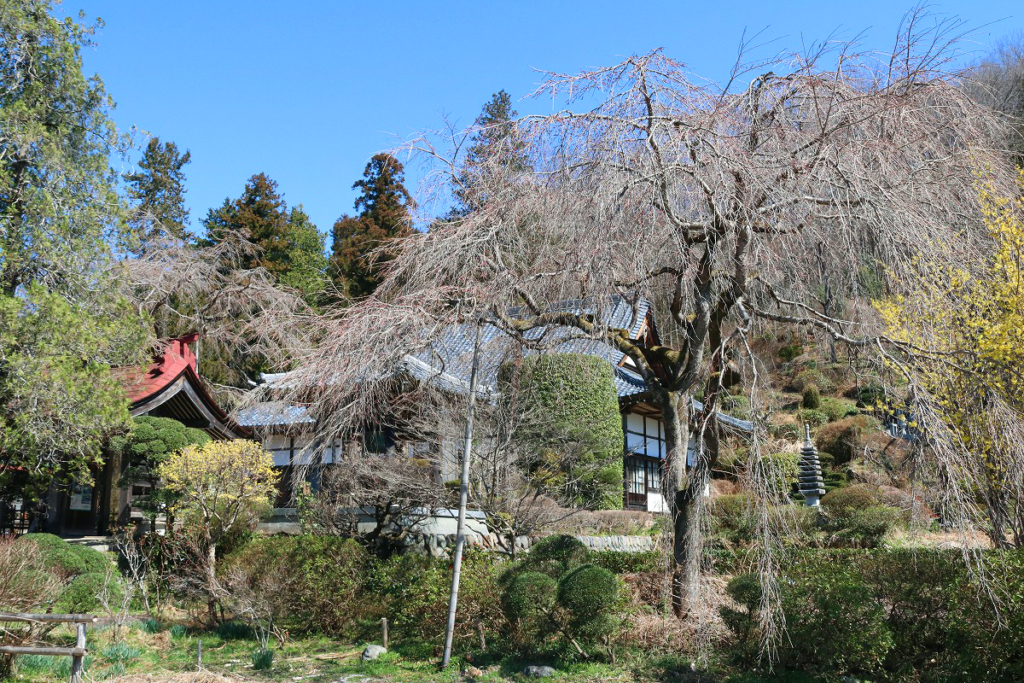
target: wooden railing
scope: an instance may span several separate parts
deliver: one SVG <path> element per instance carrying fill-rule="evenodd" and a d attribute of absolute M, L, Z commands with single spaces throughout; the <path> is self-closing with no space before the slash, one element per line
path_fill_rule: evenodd
<path fill-rule="evenodd" d="M 98 618 L 90 615 L 62 614 L 38 614 L 0 613 L 0 622 L 51 623 L 69 623 L 77 625 L 77 632 L 76 643 L 74 647 L 19 646 L 6 645 L 0 646 L 0 654 L 19 655 L 68 656 L 72 657 L 70 683 L 82 683 L 83 660 L 87 653 L 86 644 L 86 625 L 96 623 Z"/>

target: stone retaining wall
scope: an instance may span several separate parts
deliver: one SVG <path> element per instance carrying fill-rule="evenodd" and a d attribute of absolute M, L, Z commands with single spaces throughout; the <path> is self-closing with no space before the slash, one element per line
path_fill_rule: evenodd
<path fill-rule="evenodd" d="M 433 521 L 425 531 L 413 531 L 406 536 L 405 547 L 411 552 L 422 553 L 437 557 L 444 556 L 455 544 L 455 533 L 437 533 L 454 525 L 454 518 Z M 588 548 L 595 551 L 648 552 L 657 548 L 659 538 L 652 536 L 638 536 L 608 535 L 604 536 L 574 535 Z M 294 508 L 275 509 L 272 518 L 259 525 L 259 531 L 267 534 L 299 535 L 301 530 Z M 475 517 L 470 520 L 470 531 L 466 535 L 468 545 L 478 547 L 497 552 L 507 553 L 511 550 L 506 547 L 503 539 L 492 533 L 475 533 L 473 529 L 485 528 L 479 518 L 483 513 L 474 512 Z M 531 546 L 545 536 L 535 535 L 531 536 L 520 536 L 515 539 L 515 554 L 527 552 Z M 450 522 L 447 528 L 444 522 Z"/>
<path fill-rule="evenodd" d="M 590 549 L 595 551 L 648 552 L 657 549 L 657 539 L 652 536 L 590 536 L 579 535 L 574 536 Z M 419 552 L 437 557 L 445 555 L 455 544 L 457 537 L 453 534 L 414 534 L 407 536 L 405 547 L 412 552 Z M 510 552 L 505 541 L 495 534 L 482 534 L 468 533 L 466 537 L 467 545 L 504 553 Z M 515 539 L 515 553 L 527 552 L 532 545 L 544 536 L 520 536 Z"/>

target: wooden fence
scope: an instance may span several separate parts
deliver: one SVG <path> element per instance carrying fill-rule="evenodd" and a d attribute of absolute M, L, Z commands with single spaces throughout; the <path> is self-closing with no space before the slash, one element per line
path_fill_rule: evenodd
<path fill-rule="evenodd" d="M 15 646 L 7 645 L 0 646 L 0 654 L 19 655 L 70 656 L 72 659 L 70 683 L 82 683 L 83 660 L 87 653 L 86 644 L 86 625 L 96 623 L 99 618 L 89 615 L 30 614 L 0 613 L 0 622 L 49 623 L 71 623 L 77 625 L 77 632 L 76 643 L 74 647 Z"/>

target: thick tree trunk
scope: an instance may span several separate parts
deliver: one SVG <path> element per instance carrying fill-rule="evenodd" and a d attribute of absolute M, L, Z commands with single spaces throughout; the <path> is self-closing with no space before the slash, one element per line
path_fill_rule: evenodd
<path fill-rule="evenodd" d="M 665 391 L 657 399 L 661 410 L 666 442 L 666 449 L 662 486 L 672 520 L 672 564 L 671 601 L 675 614 L 681 618 L 686 612 L 685 604 L 690 582 L 695 578 L 695 560 L 698 556 L 699 538 L 694 537 L 693 529 L 699 530 L 699 516 L 693 508 L 695 497 L 690 475 L 687 471 L 687 458 L 689 439 L 689 410 L 684 393 Z"/>

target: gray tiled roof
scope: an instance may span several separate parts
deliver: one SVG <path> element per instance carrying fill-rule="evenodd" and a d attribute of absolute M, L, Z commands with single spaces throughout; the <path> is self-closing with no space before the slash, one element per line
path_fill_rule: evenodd
<path fill-rule="evenodd" d="M 316 422 L 304 406 L 291 404 L 281 401 L 269 401 L 256 404 L 239 410 L 235 417 L 238 424 L 248 427 L 265 426 L 275 426 L 309 424 Z"/>
<path fill-rule="evenodd" d="M 540 353 L 575 353 L 602 357 L 612 366 L 618 398 L 626 398 L 644 393 L 648 386 L 638 373 L 623 364 L 624 354 L 605 342 L 582 336 L 582 332 L 565 327 L 533 329 L 524 335 L 530 340 L 545 343 L 545 351 L 525 349 L 494 325 L 485 324 L 481 327 L 480 366 L 478 381 L 478 397 L 487 400 L 494 399 L 500 366 L 520 354 L 529 355 Z M 421 382 L 430 383 L 442 390 L 465 395 L 469 390 L 475 331 L 472 322 L 448 326 L 437 340 L 418 352 L 405 356 L 401 364 L 403 370 Z M 642 298 L 635 306 L 624 298 L 615 296 L 600 307 L 595 299 L 564 301 L 550 307 L 551 311 L 569 311 L 596 315 L 610 327 L 628 329 L 632 339 L 638 337 L 651 304 Z M 238 412 L 238 422 L 247 426 L 313 423 L 313 419 L 305 408 L 274 401 L 256 405 Z M 753 431 L 753 423 L 720 413 L 717 418 L 723 423 L 744 431 Z M 287 384 L 290 372 L 263 375 L 268 383 Z M 702 405 L 694 400 L 695 409 L 702 410 Z M 510 315 L 518 315 L 521 311 L 512 309 Z"/>

